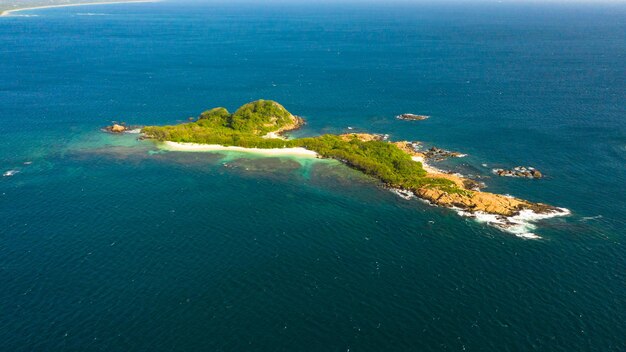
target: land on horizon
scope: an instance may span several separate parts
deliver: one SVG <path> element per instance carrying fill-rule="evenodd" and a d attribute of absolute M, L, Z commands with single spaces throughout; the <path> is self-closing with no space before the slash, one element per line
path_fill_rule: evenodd
<path fill-rule="evenodd" d="M 146 2 L 148 1 L 128 0 L 22 0 L 18 1 L 6 0 L 0 0 L 0 15 L 6 15 L 13 11 L 41 8 L 53 7 L 72 6 L 95 4 L 121 3 Z"/>
<path fill-rule="evenodd" d="M 1 277 L 0 352 L 148 350 L 152 352 L 221 351 L 591 351 L 626 352 L 626 196 L 626 108 L 626 5 L 610 5 L 601 0 L 321 0 L 0 0 L 0 121 L 0 269 Z"/>

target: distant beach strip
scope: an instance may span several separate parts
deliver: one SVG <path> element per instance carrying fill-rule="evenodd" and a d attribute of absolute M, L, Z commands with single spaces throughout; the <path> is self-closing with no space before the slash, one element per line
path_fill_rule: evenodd
<path fill-rule="evenodd" d="M 125 1 L 121 1 L 104 1 L 96 2 L 74 3 L 67 3 L 55 5 L 47 5 L 19 8 L 4 10 L 0 13 L 0 17 L 10 16 L 17 12 L 31 10 L 44 9 L 48 8 L 71 7 L 77 6 L 96 5 L 120 4 L 131 3 L 146 3 L 157 2 L 161 0 L 133 0 Z"/>

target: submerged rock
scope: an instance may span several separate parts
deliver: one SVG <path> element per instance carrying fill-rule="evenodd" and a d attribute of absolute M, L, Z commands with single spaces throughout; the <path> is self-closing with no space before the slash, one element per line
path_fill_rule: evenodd
<path fill-rule="evenodd" d="M 399 115 L 397 115 L 396 118 L 402 120 L 411 120 L 415 121 L 424 120 L 428 119 L 430 116 L 424 115 L 419 115 L 407 113 Z"/>

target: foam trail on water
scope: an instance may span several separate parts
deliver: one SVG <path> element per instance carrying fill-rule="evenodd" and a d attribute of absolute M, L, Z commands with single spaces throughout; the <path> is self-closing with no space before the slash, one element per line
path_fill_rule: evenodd
<path fill-rule="evenodd" d="M 21 171 L 15 169 L 13 170 L 9 170 L 3 173 L 4 178 L 5 177 L 9 177 L 13 176 Z"/>
<path fill-rule="evenodd" d="M 406 200 L 412 199 L 416 197 L 414 193 L 410 191 L 396 188 L 389 188 L 390 191 L 400 197 Z"/>
<path fill-rule="evenodd" d="M 603 216 L 602 215 L 598 215 L 596 216 L 592 216 L 582 217 L 579 221 L 583 222 L 586 221 L 591 220 L 595 220 L 603 218 Z"/>
<path fill-rule="evenodd" d="M 479 222 L 488 224 L 506 232 L 511 233 L 518 237 L 528 239 L 540 239 L 541 237 L 532 232 L 538 227 L 533 222 L 545 219 L 561 216 L 566 216 L 572 214 L 567 208 L 557 208 L 558 210 L 546 213 L 537 213 L 527 209 L 520 211 L 517 215 L 509 217 L 493 214 L 489 214 L 482 212 L 469 212 L 459 209 L 455 209 L 459 215 L 466 217 L 472 218 Z"/>

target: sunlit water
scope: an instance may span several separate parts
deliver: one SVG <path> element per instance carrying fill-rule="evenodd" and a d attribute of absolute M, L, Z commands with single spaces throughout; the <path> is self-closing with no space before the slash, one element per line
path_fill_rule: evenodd
<path fill-rule="evenodd" d="M 169 350 L 331 350 L 620 351 L 626 350 L 626 272 L 625 234 L 626 130 L 624 103 L 626 80 L 626 7 L 622 5 L 415 5 L 379 6 L 207 5 L 163 2 L 38 10 L 0 19 L 0 172 L 17 171 L 0 180 L 0 350 Z M 477 176 L 493 191 L 569 208 L 572 216 L 541 221 L 534 232 L 542 238 L 528 241 L 416 200 L 401 199 L 372 180 L 333 161 L 265 158 L 228 154 L 162 152 L 152 142 L 102 133 L 99 129 L 114 120 L 137 125 L 175 123 L 215 106 L 235 107 L 258 98 L 275 99 L 308 122 L 295 136 L 358 131 L 389 133 L 396 140 L 416 140 L 469 154 L 435 166 Z M 541 180 L 498 178 L 490 173 L 492 167 L 535 166 L 547 176 Z M 427 121 L 399 121 L 393 116 L 405 112 L 432 115 Z"/>

